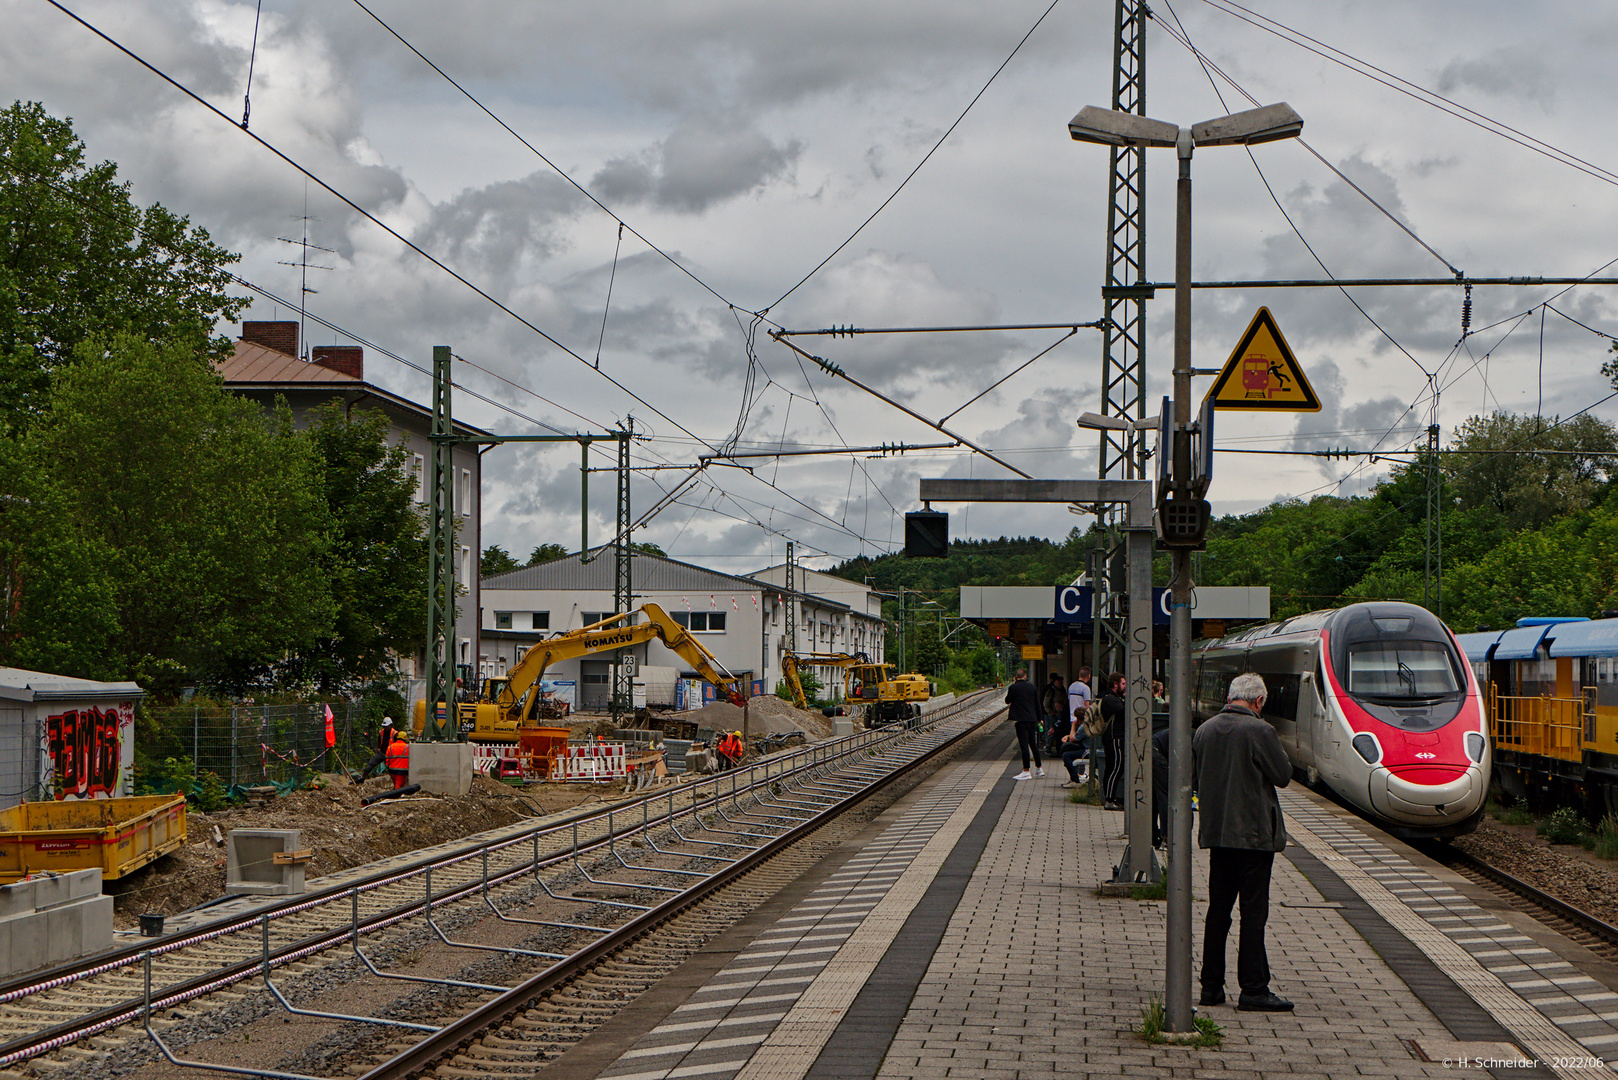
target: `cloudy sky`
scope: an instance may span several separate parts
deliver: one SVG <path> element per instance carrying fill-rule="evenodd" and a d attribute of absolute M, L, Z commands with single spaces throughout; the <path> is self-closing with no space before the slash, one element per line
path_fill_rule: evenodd
<path fill-rule="evenodd" d="M 256 1 L 62 0 L 62 4 L 225 113 L 213 114 L 43 0 L 0 0 L 0 93 L 72 117 L 93 158 L 115 160 L 140 202 L 162 201 L 243 254 L 241 276 L 296 306 L 301 222 L 315 245 L 308 309 L 343 331 L 310 324 L 312 345 L 362 340 L 424 366 L 438 343 L 457 352 L 457 417 L 499 433 L 600 431 L 634 417 L 637 465 L 679 467 L 711 453 L 947 442 L 947 437 L 770 339 L 770 329 L 1084 323 L 1102 315 L 1107 151 L 1070 141 L 1065 123 L 1082 105 L 1110 103 L 1113 5 L 1109 0 L 764 4 L 751 0 L 609 0 L 588 4 L 371 0 L 263 0 L 254 53 Z M 1157 6 L 1147 42 L 1147 114 L 1184 124 L 1283 99 L 1305 117 L 1304 142 L 1197 152 L 1194 277 L 1205 280 L 1490 276 L 1618 276 L 1618 157 L 1606 125 L 1618 6 L 1585 2 L 1351 0 L 1335 4 L 1177 0 Z M 1463 342 L 1457 287 L 1201 290 L 1195 300 L 1196 366 L 1222 365 L 1258 306 L 1269 306 L 1326 406 L 1319 414 L 1224 414 L 1222 448 L 1405 450 L 1428 422 L 1436 386 L 1442 431 L 1492 409 L 1618 418 L 1600 363 L 1618 323 L 1611 286 L 1477 287 L 1471 335 Z M 1097 445 L 1073 420 L 1100 407 L 1101 338 L 1093 329 L 794 338 L 863 383 L 1037 477 L 1094 477 Z M 706 469 L 637 534 L 682 558 L 738 572 L 780 559 L 788 538 L 820 562 L 893 549 L 923 476 L 1009 477 L 995 461 L 958 451 L 747 459 Z M 485 539 L 521 555 L 540 542 L 578 543 L 578 449 L 531 445 L 496 448 L 485 457 Z M 1211 494 L 1217 512 L 1243 512 L 1285 496 L 1365 492 L 1388 465 L 1221 453 Z M 954 536 L 1062 535 L 1080 520 L 1059 507 L 952 506 Z M 1147 162 L 1148 278 L 1171 279 L 1174 155 L 1156 151 Z M 1173 304 L 1165 292 L 1148 305 L 1149 400 L 1168 392 Z M 309 179 L 238 128 L 252 64 L 250 131 L 500 303 L 492 303 Z M 407 366 L 368 350 L 368 379 L 425 402 L 427 381 Z M 668 467 L 637 474 L 633 503 L 649 509 L 685 474 Z M 591 540 L 609 535 L 610 476 L 592 477 Z M 259 297 L 249 318 L 289 318 L 288 306 Z M 966 408 L 974 397 L 1046 349 L 1045 355 Z M 1206 54 L 1214 82 L 1179 37 Z"/>

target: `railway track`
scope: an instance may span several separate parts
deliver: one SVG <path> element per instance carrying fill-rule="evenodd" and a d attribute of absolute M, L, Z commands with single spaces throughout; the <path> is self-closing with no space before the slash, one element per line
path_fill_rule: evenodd
<path fill-rule="evenodd" d="M 261 1045 L 206 1064 L 212 1069 L 254 1076 L 408 1076 L 465 1048 L 443 1075 L 505 1073 L 518 1057 L 534 1065 L 555 1057 L 829 850 L 811 838 L 851 807 L 955 744 L 999 710 L 991 695 L 980 695 L 914 721 L 820 745 L 615 808 L 273 906 L 258 915 L 0 988 L 0 1067 L 40 1074 L 97 1063 L 113 1074 L 159 1051 L 178 1068 L 192 1063 L 169 1045 L 194 1027 L 249 1037 L 254 1025 L 297 1018 L 326 1032 L 303 1051 L 271 1055 Z M 310 1072 L 290 1072 L 278 1063 L 289 1055 Z M 482 1034 L 498 1022 L 506 1025 L 497 1037 Z M 345 1002 L 373 1001 L 369 1011 Z"/>
<path fill-rule="evenodd" d="M 1618 962 L 1618 928 L 1468 853 L 1447 845 L 1432 845 L 1428 855 L 1510 903 L 1513 908 L 1529 915 L 1607 960 Z"/>

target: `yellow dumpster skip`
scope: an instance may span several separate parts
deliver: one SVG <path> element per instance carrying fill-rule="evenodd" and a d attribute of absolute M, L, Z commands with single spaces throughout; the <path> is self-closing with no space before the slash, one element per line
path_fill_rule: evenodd
<path fill-rule="evenodd" d="M 93 800 L 24 803 L 0 812 L 0 884 L 10 883 L 34 872 L 99 869 L 106 880 L 118 878 L 181 846 L 186 840 L 186 807 L 184 795 L 169 794 Z"/>

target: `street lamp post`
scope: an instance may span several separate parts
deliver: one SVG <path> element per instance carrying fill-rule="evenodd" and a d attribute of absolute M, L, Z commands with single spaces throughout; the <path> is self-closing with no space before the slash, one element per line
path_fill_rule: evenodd
<path fill-rule="evenodd" d="M 1249 145 L 1298 136 L 1304 122 L 1287 104 L 1279 103 L 1183 127 L 1134 114 L 1087 106 L 1068 123 L 1072 139 L 1114 146 L 1175 147 L 1180 164 L 1177 186 L 1172 448 L 1159 447 L 1159 453 L 1171 451 L 1168 491 L 1158 492 L 1158 530 L 1173 558 L 1170 640 L 1170 687 L 1171 691 L 1167 921 L 1165 968 L 1165 1030 L 1185 1033 L 1195 1029 L 1191 995 L 1191 783 L 1191 551 L 1202 546 L 1209 514 L 1203 497 L 1208 476 L 1204 468 L 1199 483 L 1193 479 L 1191 381 L 1191 159 L 1194 146 Z"/>

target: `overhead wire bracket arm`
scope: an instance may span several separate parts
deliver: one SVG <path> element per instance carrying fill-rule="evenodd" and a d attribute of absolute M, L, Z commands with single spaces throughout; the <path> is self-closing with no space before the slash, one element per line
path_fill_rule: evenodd
<path fill-rule="evenodd" d="M 834 326 L 827 328 L 811 330 L 793 330 L 784 328 L 770 333 L 775 337 L 802 336 L 826 336 L 839 337 L 872 334 L 934 333 L 955 332 L 981 332 L 1068 329 L 1074 331 L 1083 328 L 1101 328 L 1106 324 L 1102 321 L 1085 322 L 1063 322 L 1039 324 L 970 325 L 946 326 L 860 328 L 852 326 Z"/>
<path fill-rule="evenodd" d="M 809 353 L 787 340 L 780 333 L 772 331 L 770 336 L 801 356 L 812 361 L 830 374 L 840 377 L 896 409 L 966 446 L 1024 479 L 1032 479 L 1031 475 L 1005 461 L 986 449 L 920 414 L 849 375 L 834 363 Z"/>

